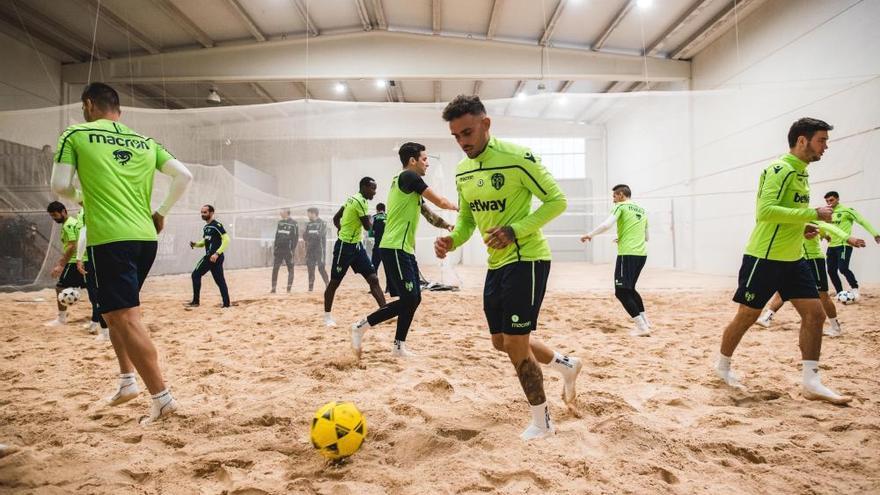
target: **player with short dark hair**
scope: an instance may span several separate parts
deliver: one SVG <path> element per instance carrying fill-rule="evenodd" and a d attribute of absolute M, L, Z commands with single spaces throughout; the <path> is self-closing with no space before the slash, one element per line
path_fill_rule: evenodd
<path fill-rule="evenodd" d="M 51 276 L 58 279 L 55 288 L 58 313 L 55 319 L 44 324 L 44 326 L 51 327 L 65 325 L 67 321 L 67 306 L 61 303 L 57 296 L 66 288 L 74 288 L 79 289 L 88 287 L 82 275 L 77 269 L 75 255 L 77 242 L 82 225 L 77 217 L 69 215 L 65 206 L 57 201 L 53 201 L 47 207 L 48 214 L 56 223 L 61 224 L 61 236 L 62 254 L 51 270 Z"/>
<path fill-rule="evenodd" d="M 288 276 L 287 283 L 287 292 L 290 294 L 294 278 L 294 258 L 296 249 L 299 239 L 299 228 L 297 222 L 290 217 L 290 208 L 285 208 L 280 211 L 281 220 L 277 224 L 273 250 L 274 257 L 271 281 L 271 293 L 275 293 L 276 289 L 278 273 L 282 262 L 286 264 Z"/>
<path fill-rule="evenodd" d="M 483 299 L 485 312 L 494 348 L 507 354 L 514 367 L 531 409 L 532 420 L 520 437 L 526 441 L 551 435 L 555 432 L 544 391 L 543 374 L 539 363 L 547 364 L 563 376 L 563 401 L 573 405 L 576 394 L 576 379 L 582 367 L 581 360 L 554 351 L 530 335 L 536 330 L 550 269 L 551 250 L 540 229 L 566 209 L 567 201 L 557 182 L 534 154 L 527 148 L 492 137 L 490 133 L 491 122 L 479 97 L 459 95 L 442 111 L 451 133 L 467 157 L 458 164 L 456 178 L 460 212 L 452 235 L 436 238 L 435 254 L 440 258 L 464 244 L 478 227 L 489 256 Z M 535 211 L 531 210 L 533 196 L 542 203 Z"/>
<path fill-rule="evenodd" d="M 872 236 L 876 243 L 880 244 L 880 233 L 858 212 L 852 208 L 841 204 L 839 193 L 835 191 L 830 191 L 823 196 L 827 205 L 833 208 L 832 223 L 843 231 L 842 235 L 832 233 L 826 252 L 827 271 L 836 293 L 840 293 L 843 289 L 839 274 L 843 274 L 849 285 L 855 301 L 860 300 L 859 285 L 854 273 L 850 268 L 850 264 L 853 252 L 853 246 L 848 244 L 854 223 L 858 223 Z"/>
<path fill-rule="evenodd" d="M 363 177 L 359 182 L 359 192 L 349 197 L 333 217 L 333 222 L 338 230 L 338 237 L 334 247 L 330 277 L 330 281 L 324 293 L 324 321 L 326 326 L 336 326 L 331 313 L 336 290 L 350 267 L 357 273 L 361 274 L 369 284 L 371 293 L 380 307 L 385 305 L 385 299 L 375 270 L 367 254 L 362 241 L 363 230 L 369 230 L 372 226 L 369 214 L 367 201 L 372 199 L 375 195 L 377 187 L 375 180 L 369 177 Z"/>
<path fill-rule="evenodd" d="M 52 191 L 83 205 L 89 213 L 87 234 L 88 254 L 94 267 L 99 309 L 111 329 L 110 336 L 120 367 L 119 383 L 116 393 L 107 399 L 107 405 L 115 406 L 135 398 L 139 393 L 134 371 L 138 372 L 152 395 L 151 412 L 140 422 L 150 423 L 174 412 L 178 406 L 164 380 L 159 365 L 158 354 L 141 317 L 139 292 L 156 257 L 158 233 L 163 230 L 165 218 L 174 204 L 185 192 L 193 175 L 159 143 L 138 133 L 118 121 L 121 115 L 118 94 L 108 85 L 95 82 L 85 87 L 81 98 L 85 123 L 68 127 L 60 137 L 51 180 Z M 172 177 L 167 196 L 156 211 L 150 210 L 154 175 L 157 170 Z M 72 184 L 77 174 L 82 186 L 81 192 Z"/>
<path fill-rule="evenodd" d="M 647 212 L 640 206 L 631 201 L 632 191 L 628 185 L 618 184 L 612 188 L 612 199 L 614 203 L 610 216 L 592 231 L 581 237 L 581 242 L 588 242 L 597 235 L 616 225 L 617 239 L 617 256 L 614 274 L 615 295 L 636 325 L 629 333 L 633 336 L 650 336 L 651 327 L 646 315 L 643 300 L 635 287 L 647 259 L 648 221 Z"/>
<path fill-rule="evenodd" d="M 312 292 L 314 287 L 315 277 L 315 269 L 317 268 L 324 282 L 326 287 L 329 282 L 329 278 L 325 268 L 326 248 L 326 222 L 319 217 L 319 208 L 311 207 L 307 209 L 308 221 L 304 229 L 303 238 L 306 248 L 306 262 L 308 277 L 308 291 Z"/>
<path fill-rule="evenodd" d="M 739 285 L 733 299 L 738 304 L 737 313 L 724 330 L 715 371 L 718 377 L 730 386 L 741 387 L 737 376 L 731 369 L 731 357 L 748 329 L 756 322 L 762 309 L 777 291 L 783 301 L 789 300 L 801 316 L 799 342 L 802 358 L 802 394 L 807 399 L 842 404 L 850 402 L 852 397 L 843 396 L 828 388 L 820 381 L 819 362 L 825 313 L 820 302 L 816 281 L 810 273 L 810 266 L 803 256 L 803 240 L 805 236 L 815 236 L 819 229 L 813 222 L 831 220 L 833 210 L 829 205 L 813 209 L 809 207 L 810 184 L 807 168 L 809 164 L 820 160 L 828 146 L 828 131 L 834 127 L 817 119 L 805 118 L 793 123 L 788 134 L 789 152 L 774 160 L 761 172 L 756 201 L 756 223 L 746 248 L 739 274 Z"/>
<path fill-rule="evenodd" d="M 386 278 L 390 293 L 399 298 L 380 308 L 352 326 L 352 346 L 356 356 L 360 357 L 363 336 L 367 329 L 396 317 L 396 330 L 392 353 L 398 357 L 410 357 L 414 355 L 406 348 L 406 339 L 417 308 L 421 301 L 421 290 L 418 267 L 415 255 L 415 240 L 420 214 L 425 216 L 435 227 L 451 230 L 452 226 L 448 224 L 426 207 L 424 198 L 443 209 L 457 211 L 458 207 L 452 202 L 433 191 L 423 180 L 429 165 L 425 146 L 418 143 L 408 142 L 399 147 L 399 156 L 403 170 L 392 179 L 388 197 L 388 209 L 387 226 L 379 247 L 385 266 Z"/>

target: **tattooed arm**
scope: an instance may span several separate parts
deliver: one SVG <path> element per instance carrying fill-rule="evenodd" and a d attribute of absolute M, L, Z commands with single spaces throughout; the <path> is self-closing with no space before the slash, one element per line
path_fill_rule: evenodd
<path fill-rule="evenodd" d="M 453 226 L 446 222 L 444 219 L 434 212 L 423 203 L 421 206 L 421 213 L 430 224 L 438 228 L 445 229 L 451 231 Z"/>

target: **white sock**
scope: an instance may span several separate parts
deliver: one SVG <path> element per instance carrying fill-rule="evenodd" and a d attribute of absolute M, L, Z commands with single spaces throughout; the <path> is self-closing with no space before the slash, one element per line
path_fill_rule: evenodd
<path fill-rule="evenodd" d="M 731 358 L 724 355 L 719 352 L 718 357 L 717 369 L 724 371 L 729 371 L 731 363 Z"/>
<path fill-rule="evenodd" d="M 173 400 L 173 397 L 168 389 L 166 389 L 156 394 L 151 396 L 152 402 L 156 406 L 160 409 Z"/>
<path fill-rule="evenodd" d="M 332 313 L 330 312 L 325 312 L 324 314 L 324 318 L 327 319 L 332 319 Z"/>
<path fill-rule="evenodd" d="M 556 351 L 554 351 L 554 356 L 549 364 L 550 367 L 561 373 L 564 373 L 574 368 L 574 362 L 571 361 L 568 356 L 563 355 Z"/>
<path fill-rule="evenodd" d="M 819 376 L 819 370 L 818 361 L 804 360 L 802 362 L 803 383 L 805 386 L 809 386 L 822 383 Z"/>
<path fill-rule="evenodd" d="M 532 417 L 532 425 L 536 426 L 543 429 L 550 429 L 550 422 L 549 407 L 546 401 L 539 405 L 534 405 L 530 406 Z"/>
<path fill-rule="evenodd" d="M 646 312 L 642 311 L 644 312 L 640 312 L 639 316 L 641 316 L 645 322 L 648 327 L 651 327 L 651 324 L 647 317 Z"/>
<path fill-rule="evenodd" d="M 829 318 L 829 321 L 832 329 L 836 331 L 841 331 L 840 324 L 837 318 L 836 317 L 834 318 Z"/>
<path fill-rule="evenodd" d="M 645 318 L 641 314 L 637 316 L 632 318 L 636 325 L 640 330 L 644 330 L 648 329 L 648 325 Z"/>
<path fill-rule="evenodd" d="M 372 328 L 372 325 L 370 325 L 367 319 L 368 318 L 364 318 L 358 322 L 357 323 L 357 328 L 361 329 L 364 328 Z"/>
<path fill-rule="evenodd" d="M 763 319 L 768 321 L 772 319 L 775 314 L 775 312 L 774 311 L 770 309 L 766 309 L 764 314 Z"/>
<path fill-rule="evenodd" d="M 63 310 L 58 312 L 58 316 L 57 317 L 58 321 L 62 322 L 66 322 L 67 312 L 66 310 Z"/>
<path fill-rule="evenodd" d="M 121 373 L 119 376 L 119 389 L 121 389 L 132 385 L 136 383 L 136 376 L 134 372 L 130 373 Z"/>
<path fill-rule="evenodd" d="M 858 298 L 859 296 L 859 289 L 857 288 L 851 288 L 850 292 L 852 293 L 854 298 Z"/>

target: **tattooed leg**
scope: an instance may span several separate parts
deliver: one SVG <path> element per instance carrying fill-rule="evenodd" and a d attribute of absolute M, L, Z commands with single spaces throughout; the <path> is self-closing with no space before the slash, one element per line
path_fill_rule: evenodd
<path fill-rule="evenodd" d="M 540 366 L 531 351 L 529 343 L 529 335 L 508 335 L 504 334 L 504 347 L 517 372 L 518 377 L 524 392 L 530 405 L 542 405 L 546 400 L 543 384 L 543 375 Z"/>

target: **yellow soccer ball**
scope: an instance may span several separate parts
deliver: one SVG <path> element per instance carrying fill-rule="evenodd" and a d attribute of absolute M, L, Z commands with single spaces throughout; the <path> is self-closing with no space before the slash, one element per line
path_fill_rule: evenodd
<path fill-rule="evenodd" d="M 367 431 L 365 418 L 352 402 L 330 402 L 321 407 L 315 414 L 311 424 L 310 436 L 313 446 L 325 457 L 332 460 L 336 460 L 350 456 L 359 450 L 366 436 Z"/>

